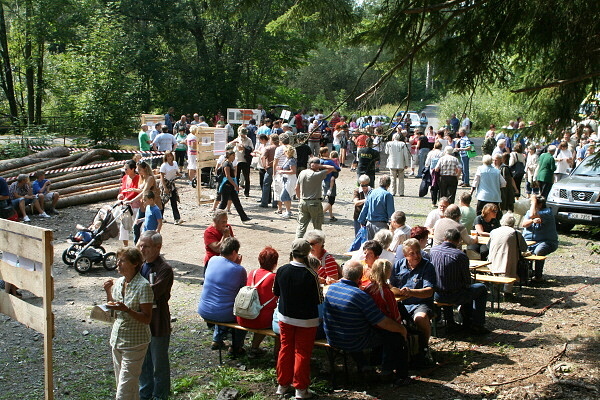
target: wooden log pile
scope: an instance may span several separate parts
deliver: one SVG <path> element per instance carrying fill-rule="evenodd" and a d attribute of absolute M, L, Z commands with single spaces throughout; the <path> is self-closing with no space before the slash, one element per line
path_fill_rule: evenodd
<path fill-rule="evenodd" d="M 114 162 L 109 151 L 102 149 L 96 149 L 85 152 L 72 153 L 65 147 L 56 147 L 33 154 L 22 158 L 0 161 L 0 175 L 6 179 L 9 185 L 18 174 L 31 174 L 31 181 L 35 180 L 34 173 L 39 170 L 43 170 L 47 172 L 46 176 L 51 182 L 50 190 L 58 192 L 61 196 L 56 208 L 62 208 L 77 205 L 93 203 L 117 198 L 120 186 L 121 173 L 123 162 L 115 165 L 103 166 L 99 164 Z M 68 168 L 91 166 L 98 163 L 98 168 L 70 170 Z"/>

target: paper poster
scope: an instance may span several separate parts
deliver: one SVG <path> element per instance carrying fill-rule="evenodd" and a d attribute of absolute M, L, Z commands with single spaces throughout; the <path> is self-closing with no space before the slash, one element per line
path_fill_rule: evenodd
<path fill-rule="evenodd" d="M 213 155 L 220 155 L 225 154 L 225 149 L 227 142 L 227 129 L 223 128 L 214 128 L 214 142 Z"/>

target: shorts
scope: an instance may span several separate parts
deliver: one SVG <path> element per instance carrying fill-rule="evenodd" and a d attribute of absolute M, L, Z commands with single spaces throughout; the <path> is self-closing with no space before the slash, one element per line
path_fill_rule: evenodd
<path fill-rule="evenodd" d="M 335 203 L 336 196 L 327 196 L 327 203 L 331 205 L 334 205 Z"/>
<path fill-rule="evenodd" d="M 197 168 L 197 155 L 192 155 L 188 154 L 187 167 L 188 170 L 196 170 Z"/>
<path fill-rule="evenodd" d="M 20 198 L 18 199 L 12 199 L 11 202 L 13 208 L 18 209 L 19 205 L 22 202 L 20 201 L 24 201 L 26 206 L 32 203 L 34 199 L 30 199 Z"/>
<path fill-rule="evenodd" d="M 57 192 L 49 192 L 43 195 L 44 196 L 44 200 L 47 201 L 51 201 L 53 199 L 54 195 Z"/>
<path fill-rule="evenodd" d="M 409 313 L 410 313 L 413 318 L 418 313 L 425 313 L 430 318 L 432 318 L 434 314 L 432 308 L 427 304 L 408 304 L 410 305 L 405 305 L 405 307 Z"/>

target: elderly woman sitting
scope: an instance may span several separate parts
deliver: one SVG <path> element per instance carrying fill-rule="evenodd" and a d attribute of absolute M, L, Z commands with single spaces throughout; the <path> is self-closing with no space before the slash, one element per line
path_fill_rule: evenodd
<path fill-rule="evenodd" d="M 305 238 L 311 246 L 311 251 L 310 253 L 320 261 L 320 266 L 317 272 L 320 283 L 325 283 L 329 284 L 338 280 L 341 276 L 341 270 L 339 265 L 331 254 L 326 251 L 324 247 L 325 239 L 324 233 L 320 230 L 311 230 L 305 234 Z"/>
<path fill-rule="evenodd" d="M 503 274 L 507 277 L 518 278 L 517 269 L 518 260 L 522 253 L 528 249 L 525 240 L 520 232 L 514 229 L 515 219 L 513 212 L 507 212 L 502 218 L 500 222 L 501 226 L 495 229 L 490 232 L 489 251 L 488 260 L 491 262 L 490 269 L 493 273 L 499 274 Z M 505 294 L 512 293 L 512 284 L 503 286 Z"/>
<path fill-rule="evenodd" d="M 395 260 L 395 253 L 388 250 L 393 238 L 392 232 L 386 229 L 382 229 L 376 233 L 372 241 L 376 242 L 381 246 L 382 250 L 378 257 L 378 258 L 387 259 L 393 264 Z M 358 251 L 356 251 L 352 257 L 353 260 L 361 261 L 365 261 L 365 254 L 364 250 L 365 242 Z"/>
<path fill-rule="evenodd" d="M 450 229 L 457 229 L 460 233 L 462 242 L 468 245 L 477 244 L 477 239 L 470 236 L 469 233 L 460 222 L 461 214 L 459 206 L 455 204 L 450 204 L 444 212 L 444 218 L 438 220 L 434 226 L 433 246 L 439 245 L 443 242 L 446 231 Z"/>

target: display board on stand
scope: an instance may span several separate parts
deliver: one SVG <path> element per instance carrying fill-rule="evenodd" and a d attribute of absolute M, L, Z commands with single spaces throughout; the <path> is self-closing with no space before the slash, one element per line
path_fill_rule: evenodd
<path fill-rule="evenodd" d="M 203 193 L 202 182 L 202 168 L 210 169 L 210 175 L 215 173 L 214 169 L 218 158 L 225 153 L 225 148 L 227 144 L 227 131 L 225 128 L 205 127 L 198 126 L 195 133 L 197 141 L 197 179 L 198 183 L 196 187 L 197 193 L 198 204 L 205 204 L 214 201 L 214 193 Z"/>
<path fill-rule="evenodd" d="M 54 336 L 54 316 L 51 308 L 54 295 L 54 289 L 52 273 L 53 253 L 53 231 L 3 219 L 0 219 L 0 249 L 2 256 L 0 263 L 0 277 L 7 283 L 32 293 L 42 299 L 42 307 L 35 305 L 16 296 L 0 291 L 0 313 L 4 314 L 32 329 L 36 330 L 43 335 L 44 341 L 45 400 L 50 400 L 54 399 L 52 340 Z"/>

